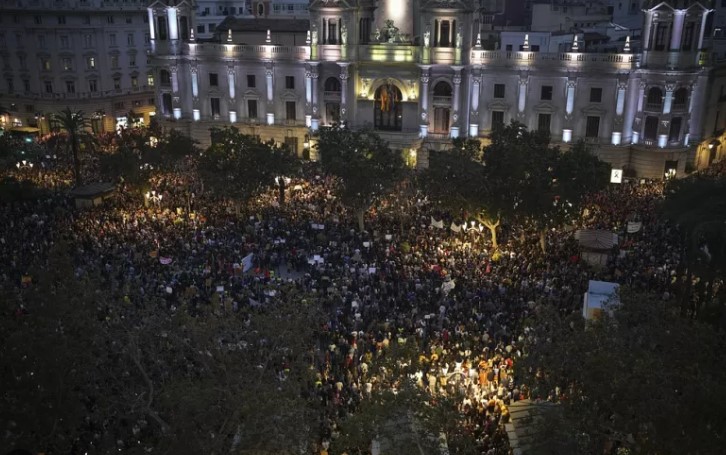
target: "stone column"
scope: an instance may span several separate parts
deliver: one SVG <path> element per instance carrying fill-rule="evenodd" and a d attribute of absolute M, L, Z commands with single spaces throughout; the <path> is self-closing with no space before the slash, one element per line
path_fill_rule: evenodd
<path fill-rule="evenodd" d="M 640 82 L 638 94 L 638 98 L 637 111 L 638 113 L 642 112 L 643 108 L 644 99 L 645 93 L 645 89 L 647 85 L 647 83 L 646 82 L 641 80 Z"/>
<path fill-rule="evenodd" d="M 675 88 L 675 83 L 666 83 L 665 88 L 666 88 L 663 106 L 662 114 L 669 114 L 671 111 L 673 99 L 673 96 Z"/>
<path fill-rule="evenodd" d="M 178 94 L 179 90 L 178 73 L 178 69 L 176 65 L 170 67 L 171 78 L 172 86 L 172 91 L 174 94 Z"/>
<path fill-rule="evenodd" d="M 420 137 L 426 137 L 428 134 L 428 90 L 430 79 L 429 71 L 431 66 L 425 65 L 421 65 L 420 88 L 420 116 L 421 120 L 420 125 Z"/>
<path fill-rule="evenodd" d="M 524 75 L 519 78 L 518 112 L 518 118 L 523 119 L 525 115 L 526 102 L 528 81 L 528 75 Z"/>
<path fill-rule="evenodd" d="M 617 90 L 616 109 L 616 115 L 620 116 L 623 115 L 625 103 L 626 87 L 627 87 L 625 82 L 619 82 Z"/>
<path fill-rule="evenodd" d="M 266 112 L 266 120 L 268 125 L 274 125 L 275 121 L 275 113 L 274 94 L 273 81 L 274 67 L 272 62 L 265 62 L 266 88 L 267 95 Z"/>
<path fill-rule="evenodd" d="M 347 118 L 347 100 L 348 94 L 349 66 L 346 62 L 340 65 L 341 93 L 341 100 L 340 119 L 343 123 Z"/>
<path fill-rule="evenodd" d="M 178 30 L 177 11 L 176 7 L 167 7 L 167 23 L 169 34 L 169 40 L 178 40 L 179 36 Z"/>
<path fill-rule="evenodd" d="M 192 87 L 192 95 L 194 100 L 198 99 L 199 94 L 198 81 L 198 69 L 195 65 L 190 68 Z"/>
<path fill-rule="evenodd" d="M 305 87 L 306 91 L 305 104 L 305 121 L 308 128 L 312 126 L 312 74 L 311 70 L 310 65 L 306 65 L 305 70 Z"/>
<path fill-rule="evenodd" d="M 642 49 L 648 51 L 650 48 L 651 29 L 653 25 L 653 13 L 646 10 L 645 15 L 645 23 L 642 30 L 642 36 L 641 40 L 642 44 Z"/>
<path fill-rule="evenodd" d="M 228 76 L 229 96 L 232 102 L 234 102 L 236 95 L 236 91 L 235 84 L 236 80 L 235 75 L 235 69 L 232 65 L 227 68 Z"/>
<path fill-rule="evenodd" d="M 454 71 L 455 71 L 453 79 L 454 88 L 453 91 L 453 105 L 452 126 L 450 130 L 450 134 L 453 139 L 459 137 L 460 129 L 458 120 L 459 120 L 460 92 L 462 79 L 461 74 L 462 67 L 453 67 Z"/>
<path fill-rule="evenodd" d="M 470 105 L 471 109 L 470 113 L 469 136 L 472 137 L 478 137 L 479 133 L 479 102 L 480 98 L 481 76 L 480 68 L 475 66 L 472 76 L 472 84 Z"/>
<path fill-rule="evenodd" d="M 703 13 L 702 14 L 702 19 L 700 28 L 699 33 L 698 45 L 697 50 L 700 51 L 703 47 L 704 36 L 706 27 L 707 18 L 709 13 L 705 12 Z"/>
<path fill-rule="evenodd" d="M 155 34 L 156 36 L 155 30 L 155 26 L 156 26 L 155 22 L 154 11 L 152 8 L 147 8 L 148 18 L 150 37 L 151 40 L 155 40 Z"/>
<path fill-rule="evenodd" d="M 670 49 L 672 51 L 676 51 L 680 50 L 683 30 L 686 11 L 684 10 L 674 10 L 674 16 L 673 27 L 671 36 Z"/>
<path fill-rule="evenodd" d="M 312 114 L 311 129 L 316 132 L 319 128 L 320 121 L 319 116 L 319 93 L 318 80 L 319 76 L 317 63 L 313 63 L 311 66 L 312 97 Z"/>

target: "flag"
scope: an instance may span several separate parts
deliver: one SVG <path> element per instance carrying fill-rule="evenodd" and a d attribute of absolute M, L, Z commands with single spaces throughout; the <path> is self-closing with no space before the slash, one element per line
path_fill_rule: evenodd
<path fill-rule="evenodd" d="M 457 232 L 457 233 L 461 232 L 461 226 L 458 225 L 454 222 L 452 222 L 450 227 L 452 231 Z"/>
<path fill-rule="evenodd" d="M 243 269 L 243 273 L 245 273 L 252 268 L 253 264 L 253 258 L 254 254 L 250 253 L 241 260 L 241 262 Z"/>

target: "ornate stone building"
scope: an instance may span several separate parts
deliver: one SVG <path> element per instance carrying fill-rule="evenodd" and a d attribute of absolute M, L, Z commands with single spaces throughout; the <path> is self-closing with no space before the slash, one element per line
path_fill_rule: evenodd
<path fill-rule="evenodd" d="M 113 131 L 116 125 L 126 123 L 129 111 L 147 123 L 155 111 L 154 78 L 147 68 L 147 50 L 150 46 L 147 6 L 147 0 L 127 0 L 123 2 L 108 0 L 3 0 L 0 5 L 0 104 L 10 111 L 10 115 L 0 117 L 0 121 L 5 127 L 22 126 L 37 127 L 42 134 L 49 131 L 51 114 L 69 107 L 75 110 L 83 110 L 92 120 L 93 128 L 98 131 Z"/>
<path fill-rule="evenodd" d="M 711 65 L 708 59 L 710 1 L 645 1 L 642 37 L 632 36 L 618 44 L 617 52 L 593 53 L 573 37 L 567 52 L 547 53 L 532 48 L 525 32 L 519 49 L 485 50 L 479 35 L 481 17 L 477 2 L 460 0 L 312 0 L 309 5 L 310 19 L 280 20 L 229 17 L 218 26 L 214 40 L 200 41 L 193 34 L 195 17 L 187 0 L 172 2 L 158 0 L 149 6 L 152 65 L 155 71 L 157 104 L 163 118 L 208 144 L 210 126 L 236 125 L 245 132 L 285 142 L 302 154 L 319 126 L 342 122 L 352 128 L 375 128 L 394 146 L 413 156 L 425 148 L 445 147 L 453 136 L 487 137 L 496 126 L 516 119 L 532 129 L 548 130 L 554 141 L 565 145 L 581 139 L 593 144 L 593 150 L 616 167 L 630 166 L 642 177 L 661 177 L 671 173 L 682 174 L 687 161 L 695 162 L 695 147 L 704 136 L 704 117 Z"/>

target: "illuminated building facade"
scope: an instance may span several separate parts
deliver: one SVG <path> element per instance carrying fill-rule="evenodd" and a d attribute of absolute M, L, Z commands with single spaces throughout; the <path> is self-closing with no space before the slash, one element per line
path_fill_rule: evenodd
<path fill-rule="evenodd" d="M 0 5 L 0 102 L 11 113 L 3 118 L 6 127 L 19 126 L 37 127 L 42 134 L 49 131 L 51 114 L 69 107 L 74 110 L 81 110 L 91 118 L 93 128 L 98 131 L 113 131 L 117 124 L 126 122 L 129 111 L 147 123 L 155 110 L 154 102 L 153 75 L 147 69 L 147 52 L 150 42 L 146 0 L 127 0 L 122 2 L 107 0 L 4 0 Z"/>
<path fill-rule="evenodd" d="M 262 18 L 229 17 L 217 26 L 216 40 L 204 41 L 194 36 L 195 15 L 187 0 L 174 3 L 158 0 L 149 6 L 152 63 L 157 81 L 156 93 L 160 114 L 175 126 L 208 144 L 210 126 L 236 125 L 244 132 L 285 142 L 302 154 L 311 134 L 321 126 L 341 122 L 353 128 L 374 128 L 396 148 L 412 151 L 448 145 L 451 138 L 463 136 L 486 138 L 496 126 L 516 120 L 530 128 L 548 131 L 555 143 L 569 144 L 580 139 L 592 144 L 594 152 L 617 167 L 631 166 L 640 177 L 661 178 L 667 173 L 683 174 L 686 162 L 695 162 L 696 145 L 704 136 L 704 119 L 711 67 L 709 60 L 711 2 L 683 1 L 644 1 L 642 35 L 625 38 L 614 52 L 597 53 L 573 37 L 565 52 L 544 52 L 532 48 L 525 32 L 519 48 L 487 50 L 480 40 L 481 16 L 477 2 L 461 0 L 312 0 L 309 6 L 309 19 L 273 20 Z"/>

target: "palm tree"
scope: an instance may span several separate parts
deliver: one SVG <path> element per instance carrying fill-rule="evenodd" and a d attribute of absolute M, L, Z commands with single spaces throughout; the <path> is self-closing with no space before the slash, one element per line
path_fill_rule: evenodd
<path fill-rule="evenodd" d="M 90 126 L 90 121 L 81 110 L 74 112 L 67 108 L 54 116 L 59 125 L 61 130 L 65 130 L 68 135 L 67 146 L 72 153 L 74 175 L 76 186 L 82 185 L 81 164 L 79 156 L 81 143 L 93 143 L 96 139 L 87 131 Z"/>

